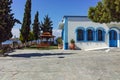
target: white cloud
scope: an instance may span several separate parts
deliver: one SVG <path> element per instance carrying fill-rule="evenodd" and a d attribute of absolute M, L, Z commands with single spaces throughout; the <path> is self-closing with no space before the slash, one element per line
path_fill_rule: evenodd
<path fill-rule="evenodd" d="M 18 28 L 13 28 L 12 30 L 13 38 L 15 36 L 19 38 L 20 32 Z"/>
<path fill-rule="evenodd" d="M 53 35 L 57 37 L 55 38 L 60 37 L 61 37 L 61 30 L 55 29 L 53 31 Z"/>

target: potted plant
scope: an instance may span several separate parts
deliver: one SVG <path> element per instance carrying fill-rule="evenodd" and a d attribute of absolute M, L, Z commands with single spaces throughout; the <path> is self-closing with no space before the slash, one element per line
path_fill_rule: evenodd
<path fill-rule="evenodd" d="M 59 36 L 56 40 L 56 41 L 58 45 L 58 49 L 62 49 L 63 48 L 63 44 L 61 36 L 60 38 Z"/>
<path fill-rule="evenodd" d="M 75 50 L 75 43 L 74 39 L 71 39 L 69 48 L 72 50 Z"/>

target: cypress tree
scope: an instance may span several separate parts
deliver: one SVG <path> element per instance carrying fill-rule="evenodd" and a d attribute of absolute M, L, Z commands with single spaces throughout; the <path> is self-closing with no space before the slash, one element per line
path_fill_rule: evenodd
<path fill-rule="evenodd" d="M 28 38 L 29 42 L 30 41 L 34 40 L 34 36 L 32 31 L 31 30 Z"/>
<path fill-rule="evenodd" d="M 34 38 L 35 40 L 39 39 L 40 32 L 40 28 L 39 17 L 38 19 L 39 15 L 39 12 L 37 11 L 35 15 L 34 23 L 33 24 L 33 30 Z"/>
<path fill-rule="evenodd" d="M 24 16 L 22 26 L 20 30 L 21 36 L 23 40 L 22 42 L 27 42 L 28 40 L 29 35 L 30 31 L 31 19 L 31 0 L 27 0 L 26 2 Z"/>
<path fill-rule="evenodd" d="M 11 38 L 12 36 L 12 35 L 11 31 L 13 27 L 16 22 L 19 23 L 20 23 L 20 21 L 14 18 L 14 13 L 10 12 L 12 11 L 11 6 L 12 2 L 13 4 L 12 0 L 0 0 L 0 44 L 4 41 L 5 41 Z"/>

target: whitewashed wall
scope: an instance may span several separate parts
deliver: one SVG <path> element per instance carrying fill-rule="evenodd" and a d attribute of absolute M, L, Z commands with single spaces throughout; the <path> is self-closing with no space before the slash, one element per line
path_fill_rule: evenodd
<path fill-rule="evenodd" d="M 79 18 L 75 17 L 76 18 L 68 18 L 68 42 L 70 45 L 70 40 L 73 39 L 75 40 L 75 43 L 78 48 L 85 50 L 91 50 L 95 49 L 108 48 L 109 46 L 109 36 L 108 32 L 109 28 L 104 24 L 95 23 L 91 21 L 86 19 L 87 18 L 81 18 L 83 19 Z M 88 41 L 90 42 L 81 42 L 83 41 L 79 42 L 76 42 L 76 31 L 75 30 L 79 27 L 84 27 L 86 28 L 90 27 L 94 27 L 94 29 L 98 28 L 99 27 L 103 27 L 106 31 L 105 38 L 105 42 L 96 42 L 90 41 L 92 42 Z"/>

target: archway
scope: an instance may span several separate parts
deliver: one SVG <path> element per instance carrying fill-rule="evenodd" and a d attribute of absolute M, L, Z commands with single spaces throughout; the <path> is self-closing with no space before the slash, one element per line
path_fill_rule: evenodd
<path fill-rule="evenodd" d="M 118 41 L 117 43 L 118 35 L 118 34 L 116 30 L 110 30 L 109 33 L 109 46 L 112 47 L 117 47 Z"/>

